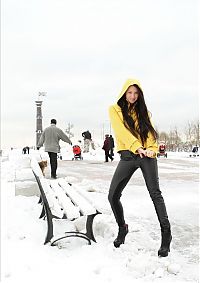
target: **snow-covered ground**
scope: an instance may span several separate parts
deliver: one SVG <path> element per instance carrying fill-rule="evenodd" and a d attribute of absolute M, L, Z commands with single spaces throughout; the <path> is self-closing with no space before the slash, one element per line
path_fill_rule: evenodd
<path fill-rule="evenodd" d="M 107 213 L 96 217 L 94 223 L 94 230 L 97 241 L 90 246 L 78 239 L 69 239 L 59 247 L 53 247 L 43 244 L 46 232 L 46 221 L 39 219 L 41 207 L 38 203 L 38 189 L 29 165 L 28 155 L 22 155 L 20 150 L 15 149 L 4 153 L 1 159 L 1 227 L 2 234 L 1 239 L 1 278 L 2 282 L 49 282 L 93 282 L 97 283 L 138 282 L 198 282 L 199 276 L 198 270 L 199 242 L 199 198 L 198 194 L 199 158 L 189 158 L 187 153 L 168 153 L 168 158 L 159 158 L 158 162 L 161 190 L 163 194 L 172 228 L 173 239 L 169 256 L 165 258 L 158 258 L 157 251 L 160 245 L 160 230 L 155 211 L 144 182 L 140 170 L 136 171 L 123 193 L 122 198 L 126 221 L 129 225 L 129 233 L 126 238 L 126 242 L 118 249 L 114 248 L 113 243 L 117 233 L 117 227 L 107 199 L 110 182 L 118 162 L 119 158 L 116 153 L 114 162 L 104 163 L 104 153 L 100 148 L 88 154 L 83 154 L 83 161 L 71 161 L 72 155 L 70 146 L 61 150 L 63 160 L 59 160 L 58 177 L 67 177 L 68 181 L 91 193 L 100 206 L 104 207 Z M 79 228 L 83 227 L 83 218 L 74 223 L 59 219 L 58 229 L 72 229 L 74 225 Z M 30 153 L 40 159 L 38 150 Z M 40 154 L 44 159 L 48 156 L 40 149 Z M 49 165 L 46 171 L 46 177 L 49 178 Z"/>

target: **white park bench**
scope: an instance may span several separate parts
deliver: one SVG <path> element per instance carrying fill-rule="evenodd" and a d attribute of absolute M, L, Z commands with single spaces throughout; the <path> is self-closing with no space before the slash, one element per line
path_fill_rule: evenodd
<path fill-rule="evenodd" d="M 92 241 L 96 242 L 93 232 L 93 221 L 95 216 L 102 213 L 95 206 L 95 204 L 90 195 L 90 193 L 79 189 L 78 187 L 74 186 L 67 182 L 66 178 L 59 178 L 54 180 L 46 179 L 42 174 L 42 172 L 35 158 L 31 158 L 31 166 L 32 170 L 37 182 L 40 192 L 40 201 L 38 202 L 42 204 L 42 210 L 40 218 L 47 219 L 47 232 L 44 244 L 50 243 L 53 246 L 56 242 L 65 238 L 72 237 L 79 237 L 87 240 L 88 244 L 91 244 L 91 240 Z M 65 232 L 64 235 L 57 238 L 54 235 L 54 218 L 59 219 L 63 219 L 74 220 L 82 216 L 86 216 L 85 233 L 74 231 Z"/>

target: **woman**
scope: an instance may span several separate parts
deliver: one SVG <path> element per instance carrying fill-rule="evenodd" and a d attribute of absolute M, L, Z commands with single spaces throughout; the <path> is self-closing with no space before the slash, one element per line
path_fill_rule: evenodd
<path fill-rule="evenodd" d="M 109 135 L 105 135 L 105 137 L 104 144 L 102 148 L 105 152 L 105 162 L 108 162 L 109 158 L 110 158 L 111 161 L 113 161 L 113 158 L 111 154 L 109 153 L 111 146 Z"/>
<path fill-rule="evenodd" d="M 111 123 L 115 134 L 117 146 L 117 150 L 120 155 L 120 161 L 117 167 L 111 182 L 108 198 L 117 223 L 119 227 L 118 235 L 114 242 L 114 246 L 117 247 L 124 243 L 128 230 L 128 225 L 125 223 L 123 209 L 120 199 L 123 190 L 133 174 L 139 167 L 143 174 L 148 191 L 153 202 L 160 225 L 162 238 L 161 245 L 157 255 L 163 257 L 167 256 L 170 249 L 170 243 L 172 239 L 170 225 L 164 201 L 159 187 L 156 154 L 158 147 L 156 139 L 157 139 L 157 134 L 151 123 L 148 111 L 145 102 L 142 90 L 139 82 L 134 79 L 128 79 L 125 83 L 116 104 L 110 107 L 109 112 Z"/>

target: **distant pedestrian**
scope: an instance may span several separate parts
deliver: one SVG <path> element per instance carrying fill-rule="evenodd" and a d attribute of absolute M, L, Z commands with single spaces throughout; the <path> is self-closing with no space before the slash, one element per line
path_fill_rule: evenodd
<path fill-rule="evenodd" d="M 86 131 L 82 133 L 82 137 L 84 138 L 84 151 L 82 152 L 86 153 L 89 152 L 89 148 L 91 144 L 92 149 L 95 149 L 94 144 L 92 140 L 92 137 L 90 132 L 89 131 L 88 129 L 87 131 Z"/>
<path fill-rule="evenodd" d="M 109 157 L 112 162 L 113 160 L 113 158 L 111 154 L 109 153 L 110 149 L 110 140 L 109 135 L 105 135 L 105 138 L 104 143 L 102 148 L 105 152 L 105 162 L 108 162 L 109 161 Z"/>
<path fill-rule="evenodd" d="M 197 145 L 193 147 L 192 152 L 194 153 L 198 152 L 198 146 Z"/>
<path fill-rule="evenodd" d="M 60 151 L 60 147 L 59 143 L 60 139 L 63 141 L 72 145 L 72 143 L 65 133 L 60 129 L 61 128 L 56 127 L 57 122 L 55 119 L 51 119 L 51 125 L 44 130 L 42 134 L 38 143 L 37 148 L 38 150 L 44 143 L 45 148 L 45 152 L 49 152 L 48 153 L 50 159 L 51 171 L 51 178 L 56 179 L 57 175 L 56 176 L 57 166 L 57 153 L 61 152 Z"/>
<path fill-rule="evenodd" d="M 29 154 L 30 150 L 29 146 L 26 146 L 27 154 Z"/>
<path fill-rule="evenodd" d="M 27 148 L 25 146 L 22 150 L 22 153 L 25 154 L 26 154 Z"/>
<path fill-rule="evenodd" d="M 109 138 L 110 140 L 110 155 L 113 156 L 114 156 L 114 146 L 115 148 L 114 140 L 111 134 Z"/>

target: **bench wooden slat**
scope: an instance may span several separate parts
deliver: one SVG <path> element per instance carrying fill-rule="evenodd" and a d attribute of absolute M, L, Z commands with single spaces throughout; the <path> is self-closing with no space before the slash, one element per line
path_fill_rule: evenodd
<path fill-rule="evenodd" d="M 57 180 L 52 180 L 51 179 L 50 184 L 56 195 L 58 199 L 59 203 L 62 207 L 66 216 L 69 220 L 75 219 L 79 217 L 80 217 L 80 215 L 78 207 L 74 206 L 74 205 L 71 201 L 69 197 L 67 197 L 67 196 L 63 190 L 58 184 Z"/>
<path fill-rule="evenodd" d="M 111 214 L 111 210 L 108 208 L 110 208 L 107 203 L 106 203 L 103 208 L 102 205 L 96 201 L 94 197 L 93 197 L 91 193 L 89 193 L 81 188 L 75 185 L 73 185 L 73 189 L 74 187 L 76 191 L 81 195 L 94 207 L 99 211 L 101 211 L 101 213 L 110 214 Z"/>
<path fill-rule="evenodd" d="M 64 189 L 66 193 L 79 208 L 82 214 L 84 215 L 88 215 L 95 214 L 96 212 L 96 210 L 86 199 L 76 192 L 76 190 L 72 187 L 74 186 L 70 186 L 65 179 L 59 177 L 58 182 L 63 189 Z"/>
<path fill-rule="evenodd" d="M 59 204 L 55 194 L 48 183 L 48 182 L 45 178 L 41 178 L 40 181 L 46 196 L 49 204 L 49 206 L 51 210 L 53 215 L 59 217 L 59 218 L 63 218 L 64 212 L 61 208 Z"/>

